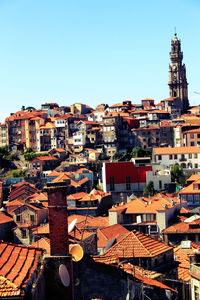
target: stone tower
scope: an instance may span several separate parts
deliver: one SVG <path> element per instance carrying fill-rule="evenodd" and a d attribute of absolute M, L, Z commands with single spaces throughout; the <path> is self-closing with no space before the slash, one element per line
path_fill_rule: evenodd
<path fill-rule="evenodd" d="M 188 91 L 187 87 L 188 85 L 186 77 L 186 69 L 185 64 L 182 64 L 183 54 L 181 51 L 181 43 L 177 36 L 175 32 L 174 38 L 171 42 L 171 50 L 170 55 L 171 65 L 169 65 L 169 91 L 170 97 L 176 97 L 180 98 L 182 106 L 181 108 L 182 112 L 186 112 L 189 107 L 188 95 Z"/>

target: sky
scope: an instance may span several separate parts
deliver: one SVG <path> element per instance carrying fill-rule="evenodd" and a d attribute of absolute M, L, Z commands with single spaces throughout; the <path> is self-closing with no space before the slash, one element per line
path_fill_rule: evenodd
<path fill-rule="evenodd" d="M 153 98 L 157 104 L 162 99 L 169 97 L 168 79 L 169 53 L 172 39 L 176 30 L 183 52 L 183 62 L 186 66 L 189 100 L 191 105 L 200 105 L 200 82 L 199 78 L 200 62 L 200 2 L 196 0 L 170 0 L 166 1 L 154 0 L 122 0 L 78 0 L 74 1 L 62 0 L 0 0 L 0 123 L 11 113 L 20 110 L 22 106 L 32 106 L 39 109 L 44 102 L 55 102 L 61 105 L 69 106 L 74 103 L 79 102 L 84 103 L 94 108 L 100 103 L 106 103 L 110 105 L 127 100 L 140 104 L 142 99 Z"/>

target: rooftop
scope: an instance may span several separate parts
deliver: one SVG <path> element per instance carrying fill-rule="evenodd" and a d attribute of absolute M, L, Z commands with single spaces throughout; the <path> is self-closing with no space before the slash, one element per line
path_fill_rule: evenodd
<path fill-rule="evenodd" d="M 39 256 L 43 253 L 42 249 L 12 244 L 0 241 L 0 297 L 19 296 L 24 294 L 24 289 L 31 278 L 32 274 L 33 274 L 37 267 Z"/>
<path fill-rule="evenodd" d="M 163 242 L 155 240 L 150 236 L 144 234 L 140 232 L 134 231 L 132 231 L 128 233 L 123 238 L 104 253 L 100 257 L 104 257 L 112 255 L 116 255 L 121 259 L 125 258 L 138 257 L 136 258 L 143 257 L 153 257 L 165 252 L 172 250 L 172 247 L 171 247 L 167 245 Z"/>

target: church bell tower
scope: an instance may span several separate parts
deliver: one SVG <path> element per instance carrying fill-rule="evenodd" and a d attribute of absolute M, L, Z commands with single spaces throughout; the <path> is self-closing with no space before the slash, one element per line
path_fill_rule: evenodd
<path fill-rule="evenodd" d="M 186 77 L 186 69 L 185 64 L 182 64 L 183 54 L 181 51 L 181 43 L 177 36 L 175 32 L 174 38 L 171 42 L 171 50 L 170 55 L 171 65 L 169 65 L 169 91 L 170 97 L 176 97 L 180 98 L 181 104 L 181 108 L 182 112 L 186 112 L 189 107 L 188 94 L 188 89 L 187 87 L 188 85 Z"/>

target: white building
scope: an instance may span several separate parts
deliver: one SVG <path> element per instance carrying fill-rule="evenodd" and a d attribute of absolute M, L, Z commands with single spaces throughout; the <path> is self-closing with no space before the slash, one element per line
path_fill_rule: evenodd
<path fill-rule="evenodd" d="M 174 165 L 178 165 L 182 166 L 185 171 L 193 169 L 194 170 L 195 168 L 195 171 L 199 171 L 200 167 L 200 148 L 196 146 L 190 146 L 186 147 L 173 147 L 175 148 L 167 147 L 153 148 L 152 158 L 155 163 L 159 163 L 165 168 L 169 168 Z"/>

